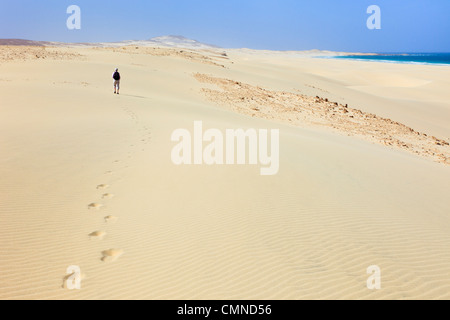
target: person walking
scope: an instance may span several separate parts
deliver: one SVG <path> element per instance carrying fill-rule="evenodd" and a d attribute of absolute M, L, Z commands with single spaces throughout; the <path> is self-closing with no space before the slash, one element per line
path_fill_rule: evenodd
<path fill-rule="evenodd" d="M 114 80 L 113 84 L 114 88 L 114 94 L 119 94 L 120 86 L 120 81 L 121 77 L 118 68 L 116 68 L 115 71 L 112 76 Z"/>

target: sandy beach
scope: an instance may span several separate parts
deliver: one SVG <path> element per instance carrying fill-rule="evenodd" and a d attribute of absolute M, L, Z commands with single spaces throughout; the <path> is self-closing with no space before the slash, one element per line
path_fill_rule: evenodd
<path fill-rule="evenodd" d="M 0 299 L 450 299 L 450 90 L 450 66 L 415 65 L 314 58 L 317 52 L 282 52 L 241 49 L 200 49 L 129 46 L 121 47 L 70 47 L 0 46 Z M 182 127 L 193 131 L 194 121 L 202 121 L 204 129 L 278 129 L 280 133 L 279 172 L 272 176 L 262 176 L 258 165 L 175 165 L 171 159 L 173 131 Z M 367 267 L 374 265 L 381 267 L 382 290 L 367 289 Z M 81 290 L 67 290 L 67 267 L 78 265 L 81 271 Z M 120 96 L 113 94 L 111 74 L 117 66 L 122 75 Z"/>

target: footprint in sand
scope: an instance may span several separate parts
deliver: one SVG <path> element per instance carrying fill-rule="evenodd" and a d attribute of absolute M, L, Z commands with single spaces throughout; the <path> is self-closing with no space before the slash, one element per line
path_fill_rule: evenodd
<path fill-rule="evenodd" d="M 118 219 L 118 217 L 113 216 L 109 215 L 111 216 L 107 216 L 104 218 L 106 223 L 115 223 Z"/>
<path fill-rule="evenodd" d="M 93 209 L 98 210 L 102 208 L 104 206 L 101 204 L 96 203 L 92 203 L 88 205 L 88 209 L 91 209 L 89 210 Z"/>
<path fill-rule="evenodd" d="M 105 184 L 101 184 L 97 186 L 97 189 L 105 189 L 109 188 L 109 185 Z"/>
<path fill-rule="evenodd" d="M 120 249 L 110 249 L 102 252 L 102 256 L 104 256 L 100 259 L 104 262 L 112 262 L 116 260 L 122 255 L 123 255 L 124 251 Z"/>
<path fill-rule="evenodd" d="M 101 240 L 105 237 L 107 233 L 104 231 L 96 231 L 91 233 L 90 232 L 89 237 L 94 238 L 100 239 Z"/>
<path fill-rule="evenodd" d="M 110 199 L 114 198 L 114 194 L 106 193 L 102 195 L 102 198 L 105 199 Z"/>

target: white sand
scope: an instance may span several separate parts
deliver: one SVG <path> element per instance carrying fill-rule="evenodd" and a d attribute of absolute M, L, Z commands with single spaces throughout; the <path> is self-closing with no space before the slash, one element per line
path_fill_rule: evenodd
<path fill-rule="evenodd" d="M 308 298 L 429 299 L 450 298 L 450 166 L 410 152 L 344 134 L 319 126 L 290 125 L 278 119 L 280 115 L 274 111 L 274 121 L 235 112 L 231 106 L 209 101 L 202 88 L 218 89 L 214 84 L 202 84 L 192 76 L 197 73 L 238 81 L 276 91 L 296 92 L 325 98 L 402 123 L 416 130 L 448 141 L 450 134 L 450 67 L 403 65 L 313 59 L 292 53 L 274 53 L 230 50 L 228 60 L 206 52 L 191 54 L 160 50 L 156 55 L 145 50 L 79 49 L 47 49 L 37 60 L 35 48 L 23 47 L 12 49 L 2 47 L 0 66 L 0 245 L 0 299 L 299 299 Z M 192 128 L 194 120 L 201 120 L 208 128 L 279 128 L 281 135 L 280 173 L 274 176 L 263 177 L 256 166 L 175 166 L 171 161 L 171 133 L 178 128 Z M 64 288 L 67 266 L 78 265 L 82 271 L 81 291 Z M 382 273 L 382 290 L 368 291 L 366 268 L 378 264 Z M 111 73 L 117 65 L 122 73 L 121 96 L 113 95 Z M 442 146 L 442 152 L 448 154 L 448 146 Z"/>

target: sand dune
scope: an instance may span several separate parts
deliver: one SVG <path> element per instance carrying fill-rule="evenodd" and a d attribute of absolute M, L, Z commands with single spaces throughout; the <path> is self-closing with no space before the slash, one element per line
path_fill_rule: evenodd
<path fill-rule="evenodd" d="M 232 80 L 217 78 L 202 74 L 196 74 L 195 78 L 202 83 L 215 84 L 223 90 L 202 89 L 211 101 L 227 106 L 241 113 L 256 117 L 274 120 L 279 120 L 299 126 L 318 126 L 330 128 L 347 135 L 355 135 L 381 144 L 406 150 L 416 154 L 431 158 L 446 165 L 450 164 L 450 144 L 445 139 L 441 139 L 418 132 L 398 122 L 388 119 L 378 117 L 374 114 L 365 113 L 360 110 L 349 108 L 347 104 L 343 105 L 318 96 L 313 97 L 287 92 L 270 91 Z"/>
<path fill-rule="evenodd" d="M 314 59 L 304 54 L 227 50 L 227 56 L 221 56 L 220 51 L 166 48 L 62 48 L 0 47 L 0 143 L 2 154 L 0 161 L 0 299 L 344 299 L 450 299 L 450 213 L 450 168 L 448 164 L 450 109 L 448 87 L 450 67 L 402 65 Z M 205 127 L 222 130 L 239 128 L 280 129 L 280 170 L 278 175 L 263 177 L 256 166 L 175 166 L 170 159 L 172 131 L 179 128 L 192 128 L 194 121 L 201 120 Z M 367 290 L 368 266 L 378 265 L 382 273 L 382 290 Z M 121 95 L 112 94 L 111 71 L 118 66 L 122 74 Z M 68 290 L 67 281 L 78 274 L 67 271 L 69 266 L 80 267 L 81 290 Z"/>
<path fill-rule="evenodd" d="M 90 48 L 97 47 L 107 47 L 111 48 L 115 47 L 134 46 L 152 47 L 177 48 L 184 48 L 200 50 L 219 49 L 219 47 L 214 45 L 202 43 L 196 40 L 186 38 L 182 36 L 171 35 L 156 37 L 146 40 L 131 40 L 116 42 L 86 43 L 70 43 L 58 42 L 36 41 L 21 39 L 0 39 L 0 45 L 19 46 L 38 46 L 71 47 L 86 47 Z"/>

